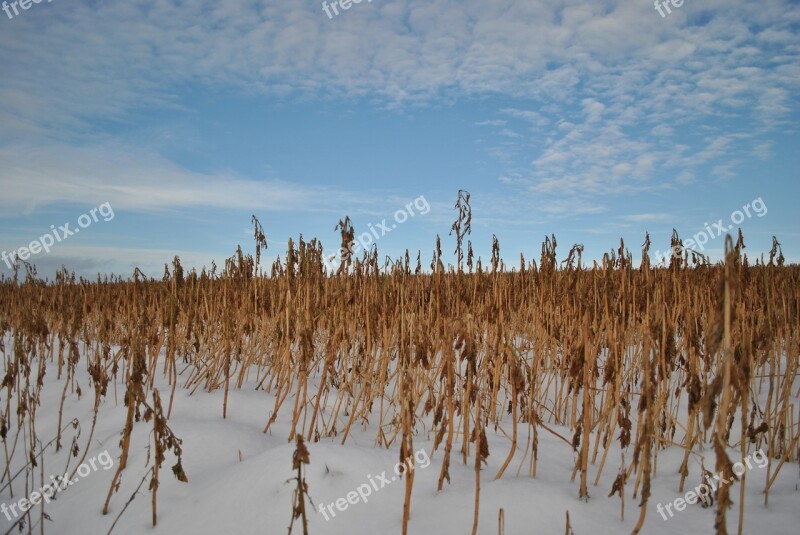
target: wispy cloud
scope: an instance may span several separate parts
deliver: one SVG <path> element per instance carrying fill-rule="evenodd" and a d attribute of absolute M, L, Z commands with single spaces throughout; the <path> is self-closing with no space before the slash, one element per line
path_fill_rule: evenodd
<path fill-rule="evenodd" d="M 663 213 L 644 213 L 640 214 L 632 214 L 623 216 L 624 221 L 637 222 L 651 222 L 668 221 L 673 218 L 669 214 Z"/>
<path fill-rule="evenodd" d="M 54 3 L 3 26 L 0 89 L 0 207 L 7 216 L 58 203 L 96 204 L 108 201 L 121 210 L 153 211 L 211 206 L 220 208 L 325 211 L 337 203 L 377 212 L 371 205 L 387 197 L 378 191 L 352 193 L 346 185 L 299 184 L 288 176 L 246 176 L 222 169 L 190 169 L 166 157 L 162 147 L 112 135 L 152 111 L 196 114 L 186 90 L 263 97 L 283 104 L 319 102 L 366 103 L 375 109 L 415 110 L 460 102 L 479 102 L 486 107 L 464 124 L 474 126 L 485 155 L 499 166 L 497 199 L 520 196 L 520 214 L 534 198 L 543 217 L 604 213 L 620 197 L 700 186 L 707 180 L 733 180 L 751 158 L 767 160 L 782 150 L 778 137 L 794 129 L 800 83 L 799 4 L 785 1 L 710 0 L 678 10 L 667 20 L 660 18 L 649 3 L 612 0 L 580 3 L 545 0 L 458 0 L 373 2 L 331 23 L 316 2 L 206 0 Z"/>
<path fill-rule="evenodd" d="M 247 179 L 224 173 L 207 174 L 189 171 L 156 154 L 131 147 L 105 145 L 79 148 L 61 144 L 43 145 L 11 145 L 0 148 L 0 183 L 4 184 L 0 207 L 5 216 L 31 212 L 39 207 L 59 203 L 95 205 L 108 201 L 118 209 L 137 211 L 151 211 L 209 206 L 237 209 L 269 208 L 274 211 L 323 209 L 330 204 L 332 197 L 345 197 L 340 191 L 327 187 L 309 189 L 272 179 L 261 181 Z"/>

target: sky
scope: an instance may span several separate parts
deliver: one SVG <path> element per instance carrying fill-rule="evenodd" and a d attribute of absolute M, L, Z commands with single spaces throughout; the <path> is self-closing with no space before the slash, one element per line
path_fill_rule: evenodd
<path fill-rule="evenodd" d="M 263 263 L 284 257 L 288 238 L 320 239 L 328 255 L 340 248 L 336 222 L 348 215 L 363 244 L 393 258 L 421 250 L 423 266 L 429 266 L 438 233 L 447 261 L 453 261 L 454 238 L 449 234 L 459 189 L 470 191 L 473 216 L 471 240 L 476 254 L 488 265 L 494 235 L 508 268 L 539 257 L 544 236 L 556 234 L 560 261 L 574 244 L 584 244 L 583 262 L 597 260 L 624 241 L 638 263 L 646 231 L 652 238 L 651 256 L 667 250 L 673 229 L 714 262 L 724 255 L 724 232 L 742 230 L 751 260 L 769 252 L 775 235 L 788 262 L 800 261 L 799 181 L 800 3 L 793 1 L 694 0 L 662 1 L 365 0 L 358 3 L 305 0 L 42 0 L 0 3 L 0 255 L 0 273 L 8 277 L 14 253 L 35 264 L 40 277 L 51 277 L 62 266 L 86 278 L 112 273 L 129 277 L 136 268 L 158 277 L 177 254 L 185 267 L 221 266 L 240 244 L 246 253 L 254 253 L 252 214 L 262 222 L 269 244 Z"/>

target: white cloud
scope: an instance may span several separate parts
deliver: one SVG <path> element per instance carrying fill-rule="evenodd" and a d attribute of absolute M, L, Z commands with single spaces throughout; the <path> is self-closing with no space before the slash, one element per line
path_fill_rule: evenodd
<path fill-rule="evenodd" d="M 500 110 L 500 113 L 519 119 L 526 121 L 537 127 L 543 127 L 549 125 L 550 121 L 540 113 L 532 110 L 524 110 L 513 108 L 505 108 Z"/>
<path fill-rule="evenodd" d="M 522 136 L 518 133 L 510 129 L 507 128 L 500 131 L 499 135 L 506 137 L 513 138 L 518 138 Z"/>
<path fill-rule="evenodd" d="M 232 3 L 209 0 L 134 2 L 52 6 L 33 17 L 22 17 L 0 34 L 3 72 L 11 74 L 0 88 L 2 106 L 18 121 L 33 127 L 42 123 L 69 125 L 78 131 L 85 117 L 119 118 L 144 105 L 175 105 L 173 86 L 190 82 L 268 93 L 303 92 L 344 97 L 375 96 L 388 100 L 429 99 L 441 94 L 467 95 L 491 92 L 546 101 L 591 102 L 593 116 L 620 99 L 655 87 L 647 82 L 659 72 L 685 92 L 671 95 L 663 104 L 694 102 L 690 109 L 674 110 L 682 115 L 699 106 L 714 105 L 697 98 L 707 94 L 717 102 L 742 105 L 755 99 L 762 102 L 761 115 L 777 112 L 768 106 L 778 96 L 783 103 L 797 86 L 796 49 L 790 25 L 798 8 L 773 0 L 756 4 L 742 0 L 705 3 L 713 18 L 703 27 L 688 24 L 690 7 L 666 22 L 654 13 L 651 5 L 618 1 L 597 2 L 579 6 L 543 0 L 439 0 L 435 3 L 406 0 L 362 5 L 330 21 L 317 4 L 280 1 Z M 736 71 L 743 58 L 773 62 L 772 69 L 753 68 Z M 581 97 L 578 90 L 582 83 L 588 91 L 604 96 Z M 784 46 L 782 61 L 773 52 L 774 46 Z M 36 31 L 35 46 L 24 36 Z"/>
<path fill-rule="evenodd" d="M 583 109 L 584 114 L 587 116 L 587 122 L 595 122 L 601 119 L 602 115 L 605 110 L 605 106 L 601 103 L 593 99 L 589 98 L 582 101 Z"/>
<path fill-rule="evenodd" d="M 711 174 L 719 180 L 723 181 L 728 180 L 736 176 L 736 167 L 741 163 L 737 160 L 735 160 L 714 166 L 711 172 Z"/>
<path fill-rule="evenodd" d="M 321 204 L 325 197 L 334 192 L 323 190 L 314 193 L 275 180 L 260 182 L 223 174 L 207 174 L 191 172 L 172 163 L 156 154 L 127 147 L 105 145 L 86 148 L 76 148 L 61 144 L 44 145 L 15 145 L 0 147 L 0 159 L 4 164 L 0 169 L 0 182 L 3 186 L 3 194 L 0 198 L 0 207 L 6 216 L 21 212 L 31 212 L 39 206 L 57 203 L 71 203 L 95 206 L 107 201 L 117 208 L 139 211 L 205 206 L 245 209 L 259 207 L 268 207 L 275 210 L 294 210 L 306 204 Z"/>
<path fill-rule="evenodd" d="M 661 222 L 670 220 L 672 216 L 668 214 L 662 213 L 645 213 L 641 214 L 634 214 L 623 216 L 623 220 L 627 221 L 639 223 L 640 222 Z"/>
<path fill-rule="evenodd" d="M 701 8 L 687 5 L 664 20 L 646 3 L 612 0 L 579 4 L 544 0 L 399 0 L 363 4 L 330 21 L 316 2 L 207 0 L 56 3 L 4 26 L 1 36 L 0 79 L 0 180 L 4 187 L 3 206 L 31 206 L 61 200 L 104 202 L 110 194 L 135 207 L 211 204 L 237 207 L 259 203 L 282 209 L 307 203 L 314 205 L 331 192 L 310 193 L 276 181 L 262 184 L 233 176 L 192 173 L 154 155 L 126 155 L 121 148 L 100 150 L 67 148 L 67 144 L 99 147 L 89 124 L 96 119 L 122 124 L 141 110 L 185 107 L 178 89 L 187 85 L 288 99 L 368 99 L 377 106 L 421 105 L 494 95 L 509 103 L 497 111 L 503 118 L 478 123 L 502 128 L 513 120 L 525 121 L 535 128 L 500 131 L 513 145 L 494 145 L 489 148 L 507 167 L 508 186 L 524 191 L 575 196 L 610 195 L 663 188 L 651 178 L 666 170 L 682 185 L 693 180 L 699 166 L 710 165 L 719 179 L 732 176 L 731 154 L 743 153 L 769 157 L 767 134 L 787 125 L 800 84 L 799 49 L 794 28 L 800 18 L 798 5 L 781 1 L 709 0 L 702 5 L 703 24 L 697 24 Z M 680 134 L 689 131 L 699 139 L 684 139 Z"/>

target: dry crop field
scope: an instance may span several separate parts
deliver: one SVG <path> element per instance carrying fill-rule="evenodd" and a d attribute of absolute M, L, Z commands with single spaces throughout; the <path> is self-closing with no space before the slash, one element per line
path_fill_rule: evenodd
<path fill-rule="evenodd" d="M 101 420 L 114 431 L 106 444 L 116 462 L 87 513 L 103 517 L 112 531 L 137 514 L 125 511 L 131 503 L 151 509 L 153 527 L 169 507 L 159 504 L 159 488 L 169 482 L 191 487 L 194 479 L 174 414 L 179 406 L 216 393 L 212 418 L 231 420 L 237 412 L 228 400 L 245 388 L 257 395 L 258 432 L 290 445 L 295 459 L 284 455 L 285 472 L 263 476 L 289 483 L 293 498 L 276 505 L 286 513 L 269 532 L 298 532 L 325 533 L 334 522 L 323 523 L 311 502 L 316 486 L 303 472 L 326 460 L 314 456 L 316 443 L 345 445 L 361 438 L 403 460 L 425 443 L 433 465 L 418 482 L 422 470 L 402 469 L 395 508 L 403 533 L 411 532 L 419 486 L 434 500 L 460 486 L 471 500 L 459 513 L 468 532 L 501 533 L 514 505 L 496 508 L 482 504 L 482 490 L 499 480 L 536 481 L 547 468 L 540 460 L 557 451 L 574 462 L 554 476 L 571 485 L 574 501 L 560 508 L 561 526 L 551 531 L 572 533 L 571 521 L 588 502 L 615 503 L 612 514 L 622 522 L 613 532 L 660 524 L 650 485 L 665 472 L 661 457 L 679 459 L 675 482 L 681 494 L 717 474 L 730 482 L 694 500 L 709 511 L 707 533 L 742 533 L 748 507 L 767 507 L 779 475 L 796 485 L 800 429 L 796 376 L 800 351 L 800 266 L 784 264 L 777 241 L 767 260 L 750 261 L 743 251 L 743 238 L 726 240 L 727 258 L 714 266 L 686 251 L 665 268 L 649 265 L 647 238 L 638 268 L 624 242 L 592 266 L 583 266 L 578 245 L 558 262 L 556 236 L 545 238 L 538 260 L 523 258 L 512 269 L 502 263 L 497 239 L 487 266 L 472 257 L 469 208 L 463 204 L 453 228 L 458 264 L 444 266 L 439 239 L 430 265 L 422 265 L 421 256 L 381 261 L 376 249 L 359 257 L 346 255 L 337 273 L 325 273 L 320 242 L 290 239 L 285 256 L 262 267 L 263 230 L 255 218 L 255 256 L 238 251 L 221 269 L 185 272 L 177 256 L 158 281 L 136 271 L 130 279 L 83 280 L 63 271 L 49 284 L 33 278 L 32 268 L 0 283 L 3 377 L 0 399 L 4 498 L 24 496 L 46 484 L 51 473 L 74 474 L 99 437 L 96 428 Z M 61 532 L 48 514 L 50 500 L 40 500 L 8 525 L 22 532 Z M 756 450 L 765 453 L 768 465 L 757 473 L 742 468 Z M 71 414 L 71 399 L 89 403 L 89 413 Z M 352 240 L 353 230 L 347 219 L 340 225 L 343 245 Z M 129 456 L 144 447 L 146 465 L 129 463 Z M 51 406 L 43 407 L 43 390 L 57 390 Z M 455 470 L 473 475 L 450 482 Z M 111 422 L 103 407 L 119 407 Z M 57 425 L 40 424 L 45 411 Z"/>

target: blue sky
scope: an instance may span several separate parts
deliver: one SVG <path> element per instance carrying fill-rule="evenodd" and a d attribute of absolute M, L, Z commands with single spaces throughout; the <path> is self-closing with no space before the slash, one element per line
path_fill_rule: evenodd
<path fill-rule="evenodd" d="M 556 234 L 562 260 L 573 243 L 585 244 L 584 260 L 599 259 L 623 238 L 638 262 L 645 232 L 650 232 L 653 252 L 666 250 L 673 227 L 686 240 L 722 219 L 724 227 L 742 227 L 750 258 L 769 252 L 775 234 L 788 261 L 800 260 L 798 95 L 800 87 L 800 4 L 786 1 L 690 0 L 663 18 L 649 0 L 620 1 L 378 0 L 358 4 L 330 19 L 319 1 L 175 0 L 51 1 L 31 5 L 11 18 L 0 10 L 0 252 L 17 251 L 48 232 L 107 202 L 115 214 L 30 257 L 45 277 L 63 265 L 85 276 L 112 272 L 129 276 L 135 267 L 157 276 L 176 253 L 186 266 L 219 265 L 240 245 L 252 252 L 251 213 L 260 217 L 270 243 L 266 261 L 284 255 L 288 237 L 318 237 L 331 253 L 339 246 L 336 221 L 348 214 L 360 234 L 421 196 L 431 206 L 376 241 L 382 258 L 422 250 L 423 265 L 429 266 L 437 232 L 448 254 L 455 245 L 448 233 L 459 188 L 472 192 L 474 249 L 486 263 L 495 234 L 507 266 L 518 266 L 520 252 L 537 260 L 545 235 Z M 702 251 L 719 260 L 725 239 L 716 237 Z M 757 200 L 759 208 L 733 226 L 731 215 Z M 1 260 L 0 273 L 11 273 Z"/>

